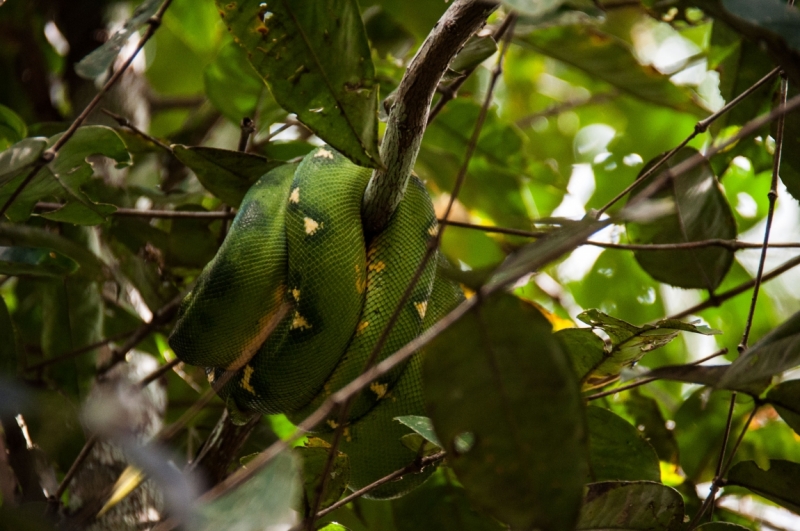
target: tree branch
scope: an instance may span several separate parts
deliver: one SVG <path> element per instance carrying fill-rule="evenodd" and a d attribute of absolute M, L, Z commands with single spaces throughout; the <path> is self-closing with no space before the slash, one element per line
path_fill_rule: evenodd
<path fill-rule="evenodd" d="M 364 228 L 367 233 L 374 234 L 380 231 L 387 223 L 403 196 L 407 182 L 417 157 L 428 116 L 430 104 L 440 80 L 451 60 L 476 30 L 483 26 L 488 15 L 497 7 L 497 3 L 481 0 L 455 0 L 428 36 L 407 70 L 398 88 L 381 147 L 380 153 L 386 169 L 375 170 L 366 189 L 362 205 L 362 215 Z"/>

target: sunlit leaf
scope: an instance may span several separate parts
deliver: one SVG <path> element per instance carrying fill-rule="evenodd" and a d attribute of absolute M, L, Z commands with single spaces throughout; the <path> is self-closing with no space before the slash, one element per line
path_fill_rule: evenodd
<path fill-rule="evenodd" d="M 586 434 L 577 384 L 558 344 L 551 335 L 549 322 L 532 306 L 511 296 L 503 295 L 492 299 L 448 329 L 429 346 L 423 372 L 426 405 L 438 435 L 449 455 L 448 459 L 459 479 L 477 502 L 500 520 L 518 528 L 571 529 L 577 516 L 581 489 L 586 472 Z M 456 437 L 467 432 L 474 435 L 474 445 L 464 454 L 456 448 Z"/>
<path fill-rule="evenodd" d="M 616 480 L 644 480 L 660 482 L 659 460 L 652 446 L 641 436 L 636 428 L 614 413 L 599 407 L 588 407 L 586 411 L 589 433 L 590 461 L 590 477 L 592 482 Z"/>
<path fill-rule="evenodd" d="M 796 513 L 800 513 L 800 464 L 783 460 L 770 460 L 768 469 L 762 469 L 753 461 L 746 461 L 735 464 L 728 473 L 726 480 L 726 485 L 736 485 L 744 487 L 759 495 L 764 497 Z"/>
<path fill-rule="evenodd" d="M 576 530 L 581 531 L 621 530 L 662 531 L 677 531 L 683 525 L 684 505 L 681 495 L 675 490 L 657 483 L 642 481 L 635 482 L 610 482 L 596 483 L 588 485 L 584 503 Z"/>
<path fill-rule="evenodd" d="M 265 3 L 255 0 L 247 0 L 231 3 L 224 0 L 216 0 L 225 22 L 239 44 L 247 50 L 251 63 L 269 86 L 277 102 L 332 146 L 360 165 L 375 167 L 380 164 L 377 142 L 377 86 L 366 35 L 356 2 L 351 0 L 327 0 L 323 2 L 297 3 L 281 0 Z"/>
<path fill-rule="evenodd" d="M 627 229 L 631 242 L 639 244 L 660 244 L 681 243 L 719 239 L 735 239 L 737 233 L 735 219 L 709 163 L 705 162 L 693 170 L 670 179 L 654 197 L 670 199 L 674 204 L 674 213 L 649 223 L 627 223 Z M 635 251 L 636 260 L 654 279 L 682 288 L 702 288 L 713 290 L 719 286 L 733 261 L 733 254 L 730 250 L 719 247 L 706 247 L 692 250 Z M 671 168 L 697 154 L 694 149 L 684 148 L 671 158 L 666 167 Z M 632 192 L 632 198 L 657 178 L 662 171 L 656 171 Z M 642 173 L 648 170 L 656 161 L 658 157 L 643 167 Z"/>

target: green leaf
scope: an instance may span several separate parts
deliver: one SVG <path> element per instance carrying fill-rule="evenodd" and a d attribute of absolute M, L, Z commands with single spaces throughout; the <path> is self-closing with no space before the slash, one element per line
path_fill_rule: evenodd
<path fill-rule="evenodd" d="M 669 463 L 678 463 L 678 447 L 673 431 L 666 427 L 666 422 L 658 403 L 655 399 L 644 395 L 637 389 L 632 389 L 624 403 L 625 410 L 629 416 L 633 418 L 633 423 L 641 432 L 645 438 L 655 450 L 660 460 Z"/>
<path fill-rule="evenodd" d="M 505 527 L 487 515 L 476 510 L 468 497 L 467 492 L 448 476 L 448 471 L 440 468 L 427 482 L 407 495 L 393 501 L 391 505 L 397 531 L 436 531 L 452 529 L 455 524 L 460 531 L 499 531 Z"/>
<path fill-rule="evenodd" d="M 107 273 L 105 264 L 93 253 L 88 249 L 66 238 L 40 228 L 24 225 L 0 223 L 0 245 L 14 247 L 21 247 L 40 248 L 53 251 L 58 255 L 62 255 L 77 263 L 81 267 L 75 274 L 100 280 L 105 278 Z"/>
<path fill-rule="evenodd" d="M 478 66 L 485 60 L 492 56 L 497 50 L 497 44 L 491 36 L 481 36 L 473 35 L 450 63 L 449 69 L 455 72 L 463 73 Z"/>
<path fill-rule="evenodd" d="M 555 337 L 560 341 L 567 352 L 579 381 L 583 382 L 587 380 L 591 373 L 606 358 L 605 346 L 602 339 L 589 329 L 583 328 L 567 328 L 556 332 Z"/>
<path fill-rule="evenodd" d="M 736 239 L 736 224 L 731 209 L 709 164 L 705 160 L 702 165 L 670 180 L 661 191 L 654 195 L 652 199 L 670 199 L 674 204 L 675 212 L 648 223 L 627 223 L 627 229 L 631 242 L 639 244 L 661 244 L 680 243 L 718 239 Z M 699 249 L 656 251 L 635 251 L 634 256 L 642 268 L 655 279 L 676 286 L 686 288 L 716 289 L 730 268 L 734 254 L 728 249 L 717 247 L 707 247 Z M 693 148 L 683 148 L 673 156 L 667 164 L 670 169 L 698 153 Z M 660 175 L 661 171 L 656 171 L 631 192 L 632 198 Z M 661 157 L 656 157 L 645 166 L 640 175 L 647 171 Z"/>
<path fill-rule="evenodd" d="M 27 127 L 24 121 L 11 109 L 3 105 L 0 105 L 0 152 L 13 144 L 19 142 L 27 136 Z M 0 168 L 3 166 L 0 161 Z"/>
<path fill-rule="evenodd" d="M 598 407 L 588 407 L 586 411 L 589 433 L 590 459 L 590 477 L 592 482 L 616 480 L 645 480 L 657 482 L 661 480 L 659 461 L 654 449 L 639 433 L 635 427 L 611 411 Z"/>
<path fill-rule="evenodd" d="M 0 153 L 0 187 L 20 175 L 34 164 L 35 164 L 47 146 L 47 140 L 43 138 L 27 138 L 18 142 L 9 148 Z"/>
<path fill-rule="evenodd" d="M 650 531 L 677 531 L 683 525 L 684 507 L 681 495 L 674 489 L 652 482 L 639 481 L 635 482 L 608 482 L 589 484 L 576 530 L 581 531 L 633 530 Z"/>
<path fill-rule="evenodd" d="M 633 366 L 647 353 L 662 347 L 670 342 L 682 331 L 686 331 L 706 335 L 719 334 L 720 332 L 703 325 L 698 326 L 673 319 L 664 319 L 652 325 L 636 326 L 593 309 L 577 315 L 578 319 L 591 326 L 603 330 L 611 340 L 610 349 L 604 346 L 601 361 L 598 360 L 597 342 L 588 343 L 588 335 L 581 339 L 585 344 L 577 349 L 578 355 L 582 359 L 581 368 L 589 361 L 594 361 L 590 371 L 582 375 L 583 381 L 590 388 L 605 384 L 618 377 L 624 368 Z"/>
<path fill-rule="evenodd" d="M 779 174 L 782 181 L 791 195 L 796 199 L 800 199 L 800 150 L 795 149 L 793 146 L 800 145 L 800 112 L 796 111 L 787 115 L 784 122 L 783 143 L 784 149 L 781 155 L 781 170 Z M 791 92 L 791 96 L 796 96 L 800 93 L 794 88 Z M 777 134 L 773 131 L 773 135 Z"/>
<path fill-rule="evenodd" d="M 792 316 L 753 345 L 732 364 L 721 381 L 719 386 L 725 388 L 732 388 L 753 383 L 764 378 L 768 378 L 796 366 L 800 365 L 800 311 Z"/>
<path fill-rule="evenodd" d="M 314 445 L 314 441 L 319 441 L 319 439 L 310 439 L 306 446 L 297 446 L 292 450 L 299 458 L 302 464 L 302 477 L 306 503 L 310 504 L 316 499 L 323 472 L 326 466 L 330 448 L 328 444 Z M 350 466 L 349 457 L 341 452 L 337 452 L 326 485 L 324 495 L 320 502 L 320 509 L 327 508 L 338 500 L 346 490 L 350 479 Z"/>
<path fill-rule="evenodd" d="M 189 147 L 176 145 L 172 148 L 176 158 L 192 170 L 206 189 L 230 206 L 238 207 L 250 186 L 264 174 L 284 163 L 271 160 L 258 155 L 209 147 Z"/>
<path fill-rule="evenodd" d="M 767 394 L 766 401 L 773 405 L 782 418 L 796 433 L 800 434 L 800 380 L 788 380 L 772 388 Z"/>
<path fill-rule="evenodd" d="M 723 379 L 732 365 L 678 365 L 660 367 L 650 371 L 643 376 L 648 377 L 700 384 L 721 389 L 727 389 L 739 391 L 756 396 L 760 395 L 770 384 L 769 378 L 764 378 L 747 383 L 730 386 L 723 385 Z"/>
<path fill-rule="evenodd" d="M 768 470 L 763 470 L 753 461 L 746 461 L 738 463 L 727 474 L 726 485 L 736 485 L 741 486 L 794 512 L 800 513 L 800 464 L 783 460 L 770 460 Z"/>
<path fill-rule="evenodd" d="M 70 202 L 78 202 L 96 214 L 95 220 L 102 221 L 110 210 L 107 205 L 97 205 L 87 197 L 81 188 L 92 178 L 93 168 L 86 158 L 92 155 L 102 155 L 117 161 L 117 169 L 128 165 L 132 162 L 127 148 L 119 136 L 113 129 L 103 126 L 84 126 L 79 128 L 59 152 L 53 161 L 43 168 L 17 198 L 6 214 L 13 221 L 23 221 L 29 217 L 37 201 L 53 198 L 62 198 Z M 24 179 L 24 175 L 19 175 L 10 181 L 0 184 L 0 204 L 4 204 Z M 61 137 L 61 133 L 48 139 L 47 147 L 51 146 Z"/>
<path fill-rule="evenodd" d="M 263 529 L 266 522 L 273 523 L 289 520 L 290 512 L 295 505 L 300 489 L 300 480 L 299 471 L 293 455 L 289 452 L 283 452 L 252 477 L 247 482 L 200 508 L 203 523 L 192 528 L 201 531 L 214 531 L 231 528 L 233 515 L 235 515 L 236 527 L 237 531 L 254 531 Z"/>
<path fill-rule="evenodd" d="M 118 209 L 113 205 L 96 203 L 90 208 L 79 202 L 70 202 L 56 210 L 45 212 L 39 212 L 39 216 L 53 221 L 69 223 L 77 225 L 96 225 L 105 221 L 106 217 L 114 213 Z"/>
<path fill-rule="evenodd" d="M 599 221 L 589 218 L 576 222 L 572 222 L 559 229 L 555 230 L 546 237 L 540 238 L 534 242 L 523 247 L 511 255 L 507 259 L 497 270 L 489 282 L 488 287 L 502 286 L 514 281 L 528 273 L 537 271 L 545 265 L 559 258 L 587 240 L 591 235 L 608 225 L 608 221 Z"/>
<path fill-rule="evenodd" d="M 135 9 L 130 19 L 126 21 L 122 28 L 98 48 L 93 51 L 75 65 L 75 70 L 82 78 L 93 79 L 101 76 L 108 72 L 114 62 L 124 46 L 136 30 L 145 25 L 156 12 L 161 2 L 157 0 L 145 0 Z"/>
<path fill-rule="evenodd" d="M 638 62 L 630 45 L 609 33 L 604 32 L 604 26 L 576 25 L 544 29 L 533 33 L 517 41 L 525 47 L 554 58 L 583 71 L 590 75 L 592 79 L 598 79 L 610 84 L 622 92 L 651 103 L 696 115 L 705 116 L 707 112 L 699 107 L 695 102 L 691 92 L 685 88 L 673 85 L 667 76 L 660 73 L 651 66 L 642 65 Z"/>
<path fill-rule="evenodd" d="M 535 307 L 510 295 L 498 295 L 488 300 L 437 337 L 428 347 L 423 369 L 423 377 L 426 405 L 438 435 L 449 455 L 448 461 L 471 496 L 491 514 L 515 528 L 572 529 L 579 509 L 581 489 L 586 472 L 586 434 L 579 389 L 568 363 L 550 331 L 551 325 Z M 455 438 L 466 433 L 474 435 L 474 445 L 465 453 L 458 452 Z"/>
<path fill-rule="evenodd" d="M 443 446 L 437 437 L 434 431 L 432 422 L 430 418 L 424 416 L 414 415 L 407 415 L 405 416 L 396 417 L 395 420 L 408 427 L 428 441 L 441 448 Z"/>
<path fill-rule="evenodd" d="M 377 116 L 378 88 L 366 35 L 357 4 L 354 0 L 329 0 L 299 3 L 280 0 L 264 3 L 257 0 L 245 0 L 238 2 L 216 1 L 226 24 L 239 44 L 247 51 L 250 61 L 269 87 L 277 102 L 285 109 L 296 114 L 300 120 L 321 138 L 359 165 L 374 167 L 381 165 L 377 142 Z"/>
<path fill-rule="evenodd" d="M 26 247 L 6 247 L 0 246 L 0 273 L 7 275 L 53 276 L 58 277 L 68 275 L 78 270 L 79 266 L 75 261 L 63 255 L 49 249 Z"/>

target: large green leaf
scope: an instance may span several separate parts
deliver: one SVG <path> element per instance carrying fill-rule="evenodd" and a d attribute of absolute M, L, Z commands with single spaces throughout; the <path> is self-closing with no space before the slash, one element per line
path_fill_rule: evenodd
<path fill-rule="evenodd" d="M 652 446 L 641 436 L 636 428 L 614 413 L 599 407 L 588 407 L 586 411 L 589 431 L 590 461 L 590 477 L 592 482 L 616 480 L 645 480 L 659 482 L 661 478 L 658 456 Z"/>
<path fill-rule="evenodd" d="M 11 247 L 19 247 L 43 249 L 55 252 L 58 263 L 65 263 L 57 256 L 62 256 L 76 263 L 81 267 L 74 274 L 96 279 L 103 279 L 107 275 L 106 266 L 93 252 L 69 239 L 37 227 L 4 223 L 0 223 L 0 245 Z"/>
<path fill-rule="evenodd" d="M 736 390 L 756 396 L 760 395 L 770 384 L 769 378 L 763 378 L 749 382 L 730 385 L 723 385 L 723 379 L 732 365 L 672 365 L 659 367 L 648 372 L 645 376 L 651 378 L 663 379 L 698 384 L 723 389 Z"/>
<path fill-rule="evenodd" d="M 292 450 L 300 460 L 303 480 L 305 508 L 306 514 L 310 509 L 311 504 L 317 499 L 322 473 L 326 468 L 331 446 L 319 439 L 310 439 L 306 446 L 297 446 Z M 329 477 L 325 487 L 325 491 L 319 506 L 320 510 L 326 508 L 338 500 L 345 491 L 350 480 L 350 467 L 349 456 L 338 451 L 329 473 Z"/>
<path fill-rule="evenodd" d="M 651 66 L 642 65 L 638 62 L 630 45 L 622 40 L 604 31 L 604 26 L 574 25 L 572 26 L 549 28 L 534 32 L 517 42 L 528 48 L 549 56 L 584 71 L 592 77 L 610 84 L 619 90 L 648 102 L 697 115 L 708 114 L 696 104 L 690 91 L 685 88 L 674 86 L 667 76 L 660 73 Z"/>
<path fill-rule="evenodd" d="M 427 409 L 455 472 L 475 501 L 500 520 L 516 528 L 540 528 L 554 531 L 572 529 L 579 509 L 581 489 L 586 472 L 586 429 L 577 383 L 560 347 L 551 334 L 549 322 L 532 305 L 508 295 L 497 295 L 447 329 L 429 345 L 423 369 L 423 378 Z M 474 435 L 474 445 L 465 453 L 456 447 L 456 437 L 466 432 Z"/>
<path fill-rule="evenodd" d="M 173 149 L 174 154 L 180 161 L 193 170 L 204 187 L 229 205 L 237 208 L 250 186 L 263 175 L 283 163 L 269 160 L 259 155 L 208 147 L 190 147 L 175 145 Z"/>
<path fill-rule="evenodd" d="M 392 510 L 397 531 L 438 531 L 452 528 L 455 524 L 462 531 L 500 531 L 504 526 L 484 513 L 477 511 L 469 499 L 464 489 L 448 476 L 449 470 L 440 468 L 424 484 L 407 495 L 392 502 Z"/>
<path fill-rule="evenodd" d="M 44 138 L 26 138 L 16 143 L 11 147 L 0 152 L 0 189 L 8 182 L 23 173 L 35 163 L 46 148 L 48 141 Z"/>
<path fill-rule="evenodd" d="M 75 261 L 64 255 L 48 249 L 28 247 L 8 247 L 0 246 L 0 274 L 11 275 L 54 276 L 59 277 L 74 273 L 79 267 Z"/>
<path fill-rule="evenodd" d="M 753 461 L 746 461 L 738 463 L 729 471 L 726 480 L 726 485 L 736 485 L 744 487 L 751 491 L 795 512 L 800 514 L 800 464 L 783 460 L 770 460 L 768 470 L 763 470 Z"/>
<path fill-rule="evenodd" d="M 300 475 L 293 455 L 289 451 L 280 454 L 245 483 L 200 508 L 202 523 L 192 528 L 201 531 L 216 531 L 222 529 L 235 529 L 239 531 L 255 531 L 264 529 L 266 523 L 288 522 L 291 509 L 296 507 L 297 496 L 300 492 Z"/>
<path fill-rule="evenodd" d="M 673 431 L 667 428 L 665 419 L 662 413 L 657 400 L 641 393 L 639 389 L 634 389 L 629 392 L 624 404 L 625 411 L 632 419 L 634 424 L 655 450 L 660 460 L 665 462 L 678 464 L 678 447 Z"/>
<path fill-rule="evenodd" d="M 720 382 L 720 387 L 731 388 L 752 383 L 762 379 L 771 377 L 784 371 L 800 365 L 800 312 L 793 315 L 782 324 L 763 337 L 753 345 L 733 363 Z"/>
<path fill-rule="evenodd" d="M 286 110 L 293 113 L 322 139 L 360 165 L 375 167 L 381 164 L 377 141 L 377 113 L 378 91 L 370 52 L 357 4 L 354 0 L 327 0 L 316 2 L 291 2 L 287 0 L 276 0 L 266 3 L 255 0 L 236 2 L 216 1 L 226 24 L 239 44 L 247 50 L 250 61 L 268 85 L 277 102 Z"/>
<path fill-rule="evenodd" d="M 778 385 L 771 389 L 767 394 L 766 398 L 767 402 L 774 406 L 783 419 L 796 433 L 800 434 L 800 380 L 789 380 Z"/>
<path fill-rule="evenodd" d="M 576 531 L 635 531 L 675 531 L 681 528 L 683 521 L 684 505 L 681 495 L 675 490 L 657 483 L 645 481 L 634 482 L 607 482 L 588 484 L 584 503 Z"/>
<path fill-rule="evenodd" d="M 627 223 L 627 229 L 631 242 L 639 244 L 659 244 L 682 243 L 715 239 L 734 239 L 736 235 L 736 224 L 731 209 L 709 164 L 705 162 L 693 170 L 669 180 L 663 189 L 652 197 L 656 199 L 670 199 L 674 204 L 674 212 L 649 223 Z M 733 253 L 728 249 L 717 247 L 707 247 L 702 249 L 655 251 L 636 251 L 634 255 L 639 264 L 655 279 L 678 287 L 716 289 L 728 271 L 733 260 Z M 667 165 L 670 169 L 698 153 L 692 148 L 683 148 L 670 159 Z M 632 197 L 657 178 L 661 172 L 656 171 L 632 192 Z M 658 157 L 643 167 L 642 174 L 655 164 Z"/>

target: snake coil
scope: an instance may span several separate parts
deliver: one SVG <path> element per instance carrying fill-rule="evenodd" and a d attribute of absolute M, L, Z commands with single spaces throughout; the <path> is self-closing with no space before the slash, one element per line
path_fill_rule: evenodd
<path fill-rule="evenodd" d="M 217 389 L 232 411 L 285 414 L 295 423 L 305 418 L 328 397 L 360 374 L 438 229 L 431 201 L 422 183 L 412 175 L 402 201 L 385 229 L 366 243 L 361 222 L 361 200 L 372 171 L 357 166 L 329 147 L 318 147 L 297 164 L 286 164 L 266 174 L 249 190 L 218 253 L 199 276 L 196 286 L 183 302 L 169 343 L 180 360 L 206 367 L 210 382 L 226 382 Z M 353 401 L 339 448 L 351 458 L 350 488 L 357 490 L 412 462 L 417 456 L 399 440 L 411 431 L 393 418 L 403 415 L 424 415 L 420 373 L 422 357 L 418 355 L 374 382 Z M 384 359 L 433 324 L 463 298 L 458 286 L 437 274 L 434 259 L 426 267 L 376 360 Z M 430 469 L 384 485 L 369 494 L 373 499 L 400 496 L 426 479 Z M 338 418 L 329 418 L 313 429 L 322 439 L 329 438 Z M 290 310 L 278 321 L 287 306 Z"/>

